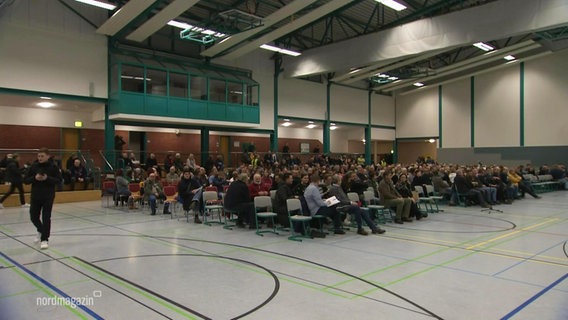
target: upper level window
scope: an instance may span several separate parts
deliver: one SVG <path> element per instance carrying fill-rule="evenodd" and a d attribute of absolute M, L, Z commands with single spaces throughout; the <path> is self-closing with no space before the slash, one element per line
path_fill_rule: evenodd
<path fill-rule="evenodd" d="M 144 67 L 132 66 L 123 64 L 121 67 L 121 87 L 122 91 L 128 91 L 133 92 L 144 93 Z"/>
<path fill-rule="evenodd" d="M 170 72 L 169 83 L 169 90 L 170 96 L 185 98 L 189 97 L 188 96 L 188 78 L 187 74 L 182 74 Z"/>
<path fill-rule="evenodd" d="M 190 97 L 193 99 L 203 100 L 207 100 L 208 99 L 207 88 L 207 80 L 205 77 L 197 76 L 191 76 L 190 79 Z"/>
<path fill-rule="evenodd" d="M 222 80 L 210 79 L 210 83 L 209 98 L 210 101 L 219 102 L 226 102 L 226 81 Z"/>

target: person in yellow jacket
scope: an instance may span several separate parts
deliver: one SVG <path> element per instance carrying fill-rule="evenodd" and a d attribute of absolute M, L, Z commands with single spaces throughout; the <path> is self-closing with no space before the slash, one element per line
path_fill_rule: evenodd
<path fill-rule="evenodd" d="M 524 182 L 522 177 L 518 174 L 516 173 L 514 169 L 510 169 L 507 176 L 510 183 L 514 186 L 516 190 L 521 192 L 521 197 L 525 197 L 525 193 L 529 193 L 532 196 L 537 199 L 540 199 L 541 197 L 537 195 L 531 185 Z"/>

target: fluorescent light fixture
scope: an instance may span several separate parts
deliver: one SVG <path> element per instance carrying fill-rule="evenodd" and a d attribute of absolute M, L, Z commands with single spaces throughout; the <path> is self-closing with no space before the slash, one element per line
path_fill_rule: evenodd
<path fill-rule="evenodd" d="M 334 123 L 330 123 L 331 126 L 336 126 L 336 124 Z"/>
<path fill-rule="evenodd" d="M 482 42 L 479 42 L 472 45 L 484 51 L 491 51 L 495 49 L 495 48 L 490 45 L 486 44 Z"/>
<path fill-rule="evenodd" d="M 336 130 L 338 127 L 334 125 L 332 125 L 332 127 L 331 125 L 329 129 L 332 130 Z"/>
<path fill-rule="evenodd" d="M 424 85 L 424 84 L 420 82 L 417 82 L 413 84 L 414 86 L 419 87 L 423 87 Z"/>
<path fill-rule="evenodd" d="M 44 102 L 46 101 L 37 103 L 37 106 L 44 108 L 50 108 L 54 106 L 55 106 L 55 104 L 51 102 Z"/>
<path fill-rule="evenodd" d="M 50 97 L 46 97 L 42 96 L 41 98 L 40 96 L 40 99 L 49 100 L 53 99 Z"/>
<path fill-rule="evenodd" d="M 362 69 L 359 68 L 357 68 L 352 70 L 347 74 L 353 74 L 358 72 Z"/>
<path fill-rule="evenodd" d="M 291 126 L 293 124 L 290 122 L 284 122 L 282 125 L 282 126 L 287 127 Z"/>
<path fill-rule="evenodd" d="M 504 57 L 505 60 L 510 61 L 517 59 L 512 55 L 508 55 Z"/>
<path fill-rule="evenodd" d="M 190 25 L 190 24 L 173 20 L 172 20 L 167 23 L 167 25 L 168 25 L 182 29 L 190 29 L 194 27 L 195 26 Z"/>
<path fill-rule="evenodd" d="M 166 24 L 168 25 L 179 28 L 184 30 L 188 30 L 188 29 L 193 32 L 200 33 L 207 35 L 212 36 L 219 38 L 224 37 L 227 35 L 225 34 L 211 29 L 207 29 L 199 27 L 183 22 L 172 20 L 171 20 Z"/>
<path fill-rule="evenodd" d="M 280 48 L 275 46 L 264 44 L 260 46 L 260 48 L 271 51 L 293 56 L 297 56 L 301 55 L 301 53 L 290 50 Z"/>
<path fill-rule="evenodd" d="M 118 6 L 111 4 L 101 1 L 93 0 L 75 0 L 78 2 L 84 3 L 90 5 L 109 10 L 114 10 Z"/>
<path fill-rule="evenodd" d="M 308 121 L 309 124 L 313 124 L 315 122 L 313 121 Z"/>
<path fill-rule="evenodd" d="M 375 0 L 378 2 L 397 11 L 401 11 L 407 8 L 407 7 L 393 0 Z"/>
<path fill-rule="evenodd" d="M 314 124 L 310 124 L 306 126 L 306 128 L 311 129 L 315 128 L 317 125 Z"/>
<path fill-rule="evenodd" d="M 282 120 L 285 120 L 283 121 L 289 122 L 291 120 L 286 118 Z"/>
<path fill-rule="evenodd" d="M 398 80 L 399 78 L 395 76 L 392 76 L 388 78 L 390 80 L 395 81 L 393 80 Z"/>
<path fill-rule="evenodd" d="M 430 143 L 434 143 L 437 141 L 434 139 L 429 139 L 428 142 Z"/>

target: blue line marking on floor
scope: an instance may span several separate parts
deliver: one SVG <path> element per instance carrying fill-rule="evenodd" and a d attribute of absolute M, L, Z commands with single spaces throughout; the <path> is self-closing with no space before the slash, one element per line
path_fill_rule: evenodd
<path fill-rule="evenodd" d="M 13 264 L 18 268 L 22 270 L 32 277 L 51 289 L 61 296 L 67 299 L 72 300 L 72 298 L 64 292 L 49 282 L 17 262 L 6 255 L 2 252 L 0 252 L 0 255 Z M 104 318 L 85 306 L 77 303 L 77 307 L 78 307 L 91 316 L 95 319 L 103 320 Z"/>
<path fill-rule="evenodd" d="M 501 320 L 507 320 L 519 312 L 537 299 L 544 294 L 563 281 L 567 278 L 568 278 L 568 273 L 563 276 L 548 286 L 532 297 L 515 309 L 508 314 L 504 316 Z"/>

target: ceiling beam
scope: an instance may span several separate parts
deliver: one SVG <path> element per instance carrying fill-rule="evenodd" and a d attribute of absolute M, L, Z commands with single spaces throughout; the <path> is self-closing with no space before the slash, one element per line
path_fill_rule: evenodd
<path fill-rule="evenodd" d="M 114 14 L 101 26 L 95 31 L 100 34 L 104 34 L 109 36 L 113 36 L 125 27 L 133 20 L 141 14 L 157 0 L 131 0 L 122 7 Z"/>
<path fill-rule="evenodd" d="M 279 22 L 287 18 L 311 4 L 312 4 L 318 0 L 297 0 L 264 18 L 261 26 L 251 29 L 245 31 L 231 36 L 209 48 L 200 53 L 202 56 L 213 57 L 251 37 Z"/>
<path fill-rule="evenodd" d="M 454 74 L 461 71 L 481 66 L 490 62 L 502 60 L 505 55 L 516 54 L 536 49 L 542 47 L 538 44 L 530 40 L 519 44 L 486 53 L 482 55 L 444 67 L 435 70 L 436 74 L 431 76 L 421 77 L 423 78 L 405 80 L 395 83 L 388 84 L 384 86 L 377 87 L 377 89 L 387 92 L 399 89 L 412 85 L 417 82 L 422 82 L 434 80 L 443 77 Z"/>
<path fill-rule="evenodd" d="M 234 59 L 246 54 L 256 49 L 262 44 L 269 43 L 286 35 L 330 13 L 352 2 L 354 0 L 333 0 L 313 10 L 306 14 L 275 30 L 236 49 L 225 56 L 226 59 Z"/>
<path fill-rule="evenodd" d="M 167 25 L 170 20 L 174 19 L 190 8 L 200 0 L 175 0 L 148 20 L 125 38 L 132 41 L 142 42 L 150 36 L 162 28 Z"/>
<path fill-rule="evenodd" d="M 416 21 L 394 28 L 304 51 L 301 56 L 294 59 L 288 59 L 284 76 L 290 77 L 302 77 L 314 74 L 321 74 L 339 70 L 348 70 L 354 66 L 369 65 L 396 58 L 402 58 L 429 51 L 465 46 L 478 41 L 485 41 L 504 38 L 547 29 L 566 24 L 568 20 L 568 2 L 555 0 L 500 0 L 483 5 L 431 18 Z"/>

